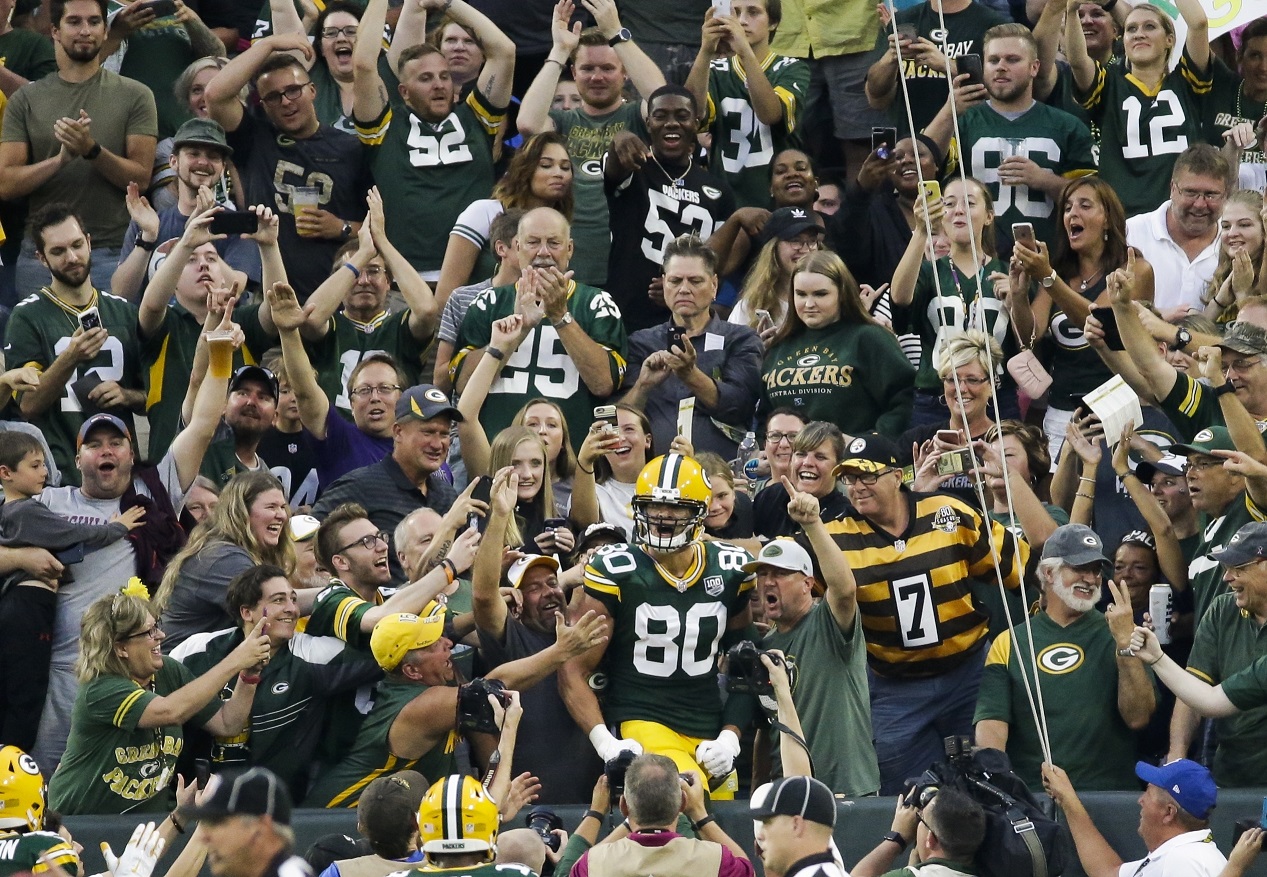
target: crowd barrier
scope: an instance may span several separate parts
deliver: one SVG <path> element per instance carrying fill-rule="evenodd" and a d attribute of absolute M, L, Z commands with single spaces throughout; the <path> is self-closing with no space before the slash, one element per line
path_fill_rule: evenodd
<path fill-rule="evenodd" d="M 891 798 L 841 800 L 835 836 L 847 867 L 853 865 L 875 846 L 890 827 L 896 801 Z M 1139 816 L 1138 795 L 1126 793 L 1083 793 L 1081 797 L 1101 832 L 1124 860 L 1142 858 L 1146 851 L 1137 833 Z M 105 870 L 98 843 L 107 840 L 117 854 L 122 850 L 139 820 L 137 816 L 68 817 L 65 821 L 83 846 L 88 874 Z M 1266 789 L 1220 790 L 1218 806 L 1211 820 L 1218 847 L 1227 855 L 1236 820 L 1261 817 Z M 357 833 L 354 810 L 297 810 L 291 823 L 296 833 L 298 851 L 302 854 L 315 839 L 332 832 Z M 723 829 L 752 854 L 753 826 L 746 812 L 746 802 L 720 803 L 715 810 Z M 585 807 L 554 807 L 569 831 L 581 820 Z M 1247 874 L 1267 877 L 1267 854 L 1263 854 Z M 1064 873 L 1069 877 L 1086 877 L 1076 862 Z M 526 809 L 518 816 L 516 827 L 523 825 Z M 897 865 L 906 864 L 904 855 Z"/>

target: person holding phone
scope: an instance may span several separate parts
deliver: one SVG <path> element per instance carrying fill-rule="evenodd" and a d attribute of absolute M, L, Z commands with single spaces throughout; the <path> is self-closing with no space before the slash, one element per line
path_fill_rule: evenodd
<path fill-rule="evenodd" d="M 1019 338 L 1030 338 L 1026 295 L 1015 295 L 1014 285 L 1020 282 L 1018 277 L 1011 277 L 997 255 L 993 200 L 987 187 L 975 178 L 948 180 L 940 198 L 929 198 L 927 192 L 919 197 L 915 229 L 893 276 L 890 290 L 894 307 L 894 331 L 918 333 L 921 344 L 921 359 L 915 379 L 915 396 L 911 427 L 941 422 L 948 416 L 939 367 L 944 360 L 946 342 L 952 332 L 971 329 L 985 332 L 999 344 L 1008 359 L 1020 350 Z M 1015 381 L 1004 373 L 995 392 L 1001 417 L 1020 417 Z M 950 243 L 950 253 L 931 262 L 926 255 L 930 238 L 931 233 L 944 232 Z"/>
<path fill-rule="evenodd" d="M 1079 399 L 1113 376 L 1088 343 L 1082 331 L 1093 306 L 1110 304 L 1106 278 L 1127 263 L 1128 251 L 1124 206 L 1110 182 L 1099 175 L 1073 180 L 1064 187 L 1058 202 L 1062 220 L 1051 248 L 1039 240 L 1035 249 L 1017 241 L 1011 265 L 1014 274 L 1022 270 L 1030 285 L 1039 284 L 1031 308 L 1028 295 L 1014 296 L 1018 307 L 1030 313 L 1035 337 L 1051 336 L 1051 359 L 1048 368 L 1052 378 L 1048 407 L 1043 423 L 1052 460 L 1058 459 L 1066 428 Z M 1150 265 L 1136 252 L 1135 264 L 1137 281 L 1132 294 L 1139 301 L 1153 300 L 1153 273 Z"/>
<path fill-rule="evenodd" d="M 776 54 L 770 50 L 770 41 L 781 20 L 781 5 L 764 0 L 743 0 L 725 11 L 713 9 L 703 22 L 700 47 L 686 81 L 704 115 L 703 126 L 711 132 L 715 148 L 710 151 L 710 169 L 730 182 L 739 206 L 766 206 L 769 195 L 768 167 L 772 150 L 781 151 L 798 129 L 804 96 L 808 95 L 810 68 L 806 61 Z"/>

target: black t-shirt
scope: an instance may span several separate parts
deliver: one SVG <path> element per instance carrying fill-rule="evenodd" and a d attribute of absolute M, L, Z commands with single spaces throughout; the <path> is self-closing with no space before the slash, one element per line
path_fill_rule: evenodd
<path fill-rule="evenodd" d="M 718 529 L 706 528 L 707 534 L 715 538 L 724 540 L 733 539 L 748 539 L 753 537 L 754 509 L 753 499 L 746 494 L 737 492 L 734 499 L 734 507 L 731 516 L 726 525 Z"/>
<path fill-rule="evenodd" d="M 652 279 L 661 275 L 665 247 L 679 235 L 694 233 L 706 241 L 735 210 L 735 199 L 728 185 L 693 160 L 688 167 L 661 167 L 654 158 L 619 184 L 605 179 L 612 242 L 608 271 L 608 290 L 619 307 L 628 333 L 666 322 L 670 316 L 669 310 L 650 303 L 647 293 Z M 683 177 L 670 176 L 684 171 Z"/>
<path fill-rule="evenodd" d="M 588 800 L 595 779 L 601 772 L 603 767 L 586 736 L 572 719 L 560 695 L 555 673 L 535 685 L 520 691 L 525 717 L 520 726 L 514 757 L 515 774 L 528 770 L 542 782 L 540 803 L 575 803 Z M 486 667 L 491 670 L 505 663 L 534 655 L 553 644 L 555 637 L 532 631 L 515 618 L 507 616 L 503 643 L 483 628 L 478 628 L 481 656 Z"/>
<path fill-rule="evenodd" d="M 295 433 L 285 433 L 273 428 L 264 434 L 257 449 L 257 454 L 268 463 L 270 472 L 281 481 L 289 503 L 292 509 L 314 505 L 320 492 L 316 438 L 305 428 Z"/>
<path fill-rule="evenodd" d="M 757 536 L 765 540 L 800 535 L 803 531 L 801 526 L 792 521 L 787 512 L 788 494 L 782 483 L 768 485 L 753 498 L 753 530 Z M 837 519 L 846 512 L 848 505 L 845 494 L 834 490 L 825 497 L 819 498 L 821 519 L 825 522 Z"/>
<path fill-rule="evenodd" d="M 268 206 L 280 215 L 279 244 L 289 281 L 302 303 L 329 275 L 334 256 L 344 241 L 303 237 L 298 234 L 290 206 L 291 191 L 297 187 L 316 187 L 320 189 L 320 207 L 347 221 L 361 221 L 367 212 L 366 193 L 373 184 L 364 150 L 357 138 L 323 124 L 311 138 L 295 140 L 279 134 L 259 108 L 245 110 L 240 126 L 226 137 L 234 152 L 234 161 L 241 172 L 249 204 Z"/>

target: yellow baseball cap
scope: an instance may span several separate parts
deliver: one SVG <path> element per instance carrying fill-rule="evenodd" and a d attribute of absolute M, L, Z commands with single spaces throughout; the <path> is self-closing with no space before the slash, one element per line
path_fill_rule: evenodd
<path fill-rule="evenodd" d="M 379 665 L 388 672 L 396 669 L 409 651 L 430 646 L 442 638 L 446 605 L 433 601 L 426 606 L 423 616 L 407 613 L 397 613 L 386 616 L 377 622 L 371 634 L 370 643 L 371 652 Z"/>

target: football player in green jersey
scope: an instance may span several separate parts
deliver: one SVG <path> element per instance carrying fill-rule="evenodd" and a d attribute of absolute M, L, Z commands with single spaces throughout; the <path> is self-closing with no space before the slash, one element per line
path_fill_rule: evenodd
<path fill-rule="evenodd" d="M 15 746 L 4 746 L 0 751 L 0 877 L 4 877 L 23 872 L 46 874 L 50 872 L 49 864 L 55 864 L 74 876 L 82 871 L 78 853 L 69 841 L 60 834 L 44 830 L 46 807 L 44 778 L 33 758 Z"/>
<path fill-rule="evenodd" d="M 672 453 L 652 459 L 638 476 L 633 503 L 635 543 L 613 545 L 600 550 L 585 568 L 585 598 L 578 608 L 595 610 L 613 621 L 612 639 L 566 665 L 560 672 L 561 692 L 570 712 L 605 761 L 624 751 L 651 752 L 670 756 L 681 770 L 706 774 L 725 784 L 713 790 L 713 798 L 732 798 L 736 786 L 731 771 L 740 749 L 738 735 L 744 723 L 737 711 L 752 705 L 732 695 L 723 714 L 716 672 L 717 651 L 744 637 L 751 623 L 747 596 L 754 581 L 742 568 L 751 558 L 747 551 L 725 542 L 703 541 L 704 522 L 713 494 L 706 474 L 695 459 Z M 600 707 L 594 688 L 597 666 L 607 657 L 605 703 Z M 608 722 L 619 729 L 619 739 L 607 727 Z"/>
<path fill-rule="evenodd" d="M 781 5 L 764 0 L 735 0 L 728 15 L 712 15 L 704 20 L 700 48 L 686 83 L 695 95 L 698 106 L 705 109 L 703 127 L 709 127 L 713 137 L 710 170 L 728 179 L 741 206 L 767 206 L 769 202 L 769 166 L 776 152 L 789 145 L 795 134 L 810 81 L 810 66 L 802 59 L 780 56 L 770 51 L 769 42 L 781 19 Z"/>

